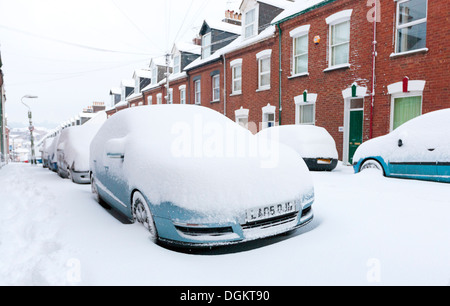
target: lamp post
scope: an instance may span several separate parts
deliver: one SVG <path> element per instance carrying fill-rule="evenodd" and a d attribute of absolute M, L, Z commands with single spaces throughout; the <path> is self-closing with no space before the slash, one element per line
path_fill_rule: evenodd
<path fill-rule="evenodd" d="M 22 96 L 21 102 L 28 108 L 29 128 L 30 132 L 31 148 L 31 164 L 33 165 L 37 164 L 36 160 L 34 144 L 34 138 L 33 134 L 34 128 L 32 121 L 32 114 L 31 109 L 28 105 L 23 102 L 23 99 L 36 99 L 39 97 L 37 96 L 27 95 L 23 97 Z"/>

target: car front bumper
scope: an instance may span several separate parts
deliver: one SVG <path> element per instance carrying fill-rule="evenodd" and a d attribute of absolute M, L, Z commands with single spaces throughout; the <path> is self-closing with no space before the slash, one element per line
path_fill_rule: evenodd
<path fill-rule="evenodd" d="M 337 167 L 338 161 L 337 159 L 327 158 L 303 158 L 310 171 L 331 171 L 335 169 Z"/>
<path fill-rule="evenodd" d="M 218 224 L 210 224 L 206 226 L 199 227 L 192 224 L 177 224 L 167 219 L 155 217 L 155 222 L 158 229 L 163 229 L 164 235 L 160 235 L 159 240 L 161 243 L 173 246 L 185 248 L 202 248 L 238 244 L 260 239 L 267 238 L 283 234 L 300 228 L 308 224 L 313 220 L 314 216 L 311 202 L 301 211 L 297 211 L 294 213 L 270 219 L 267 219 L 256 222 L 241 224 L 238 222 Z"/>

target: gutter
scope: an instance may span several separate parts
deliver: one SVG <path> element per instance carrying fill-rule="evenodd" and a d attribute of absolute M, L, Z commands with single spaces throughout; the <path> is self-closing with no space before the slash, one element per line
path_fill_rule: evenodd
<path fill-rule="evenodd" d="M 338 0 L 325 0 L 321 2 L 306 9 L 289 16 L 282 19 L 272 24 L 273 25 L 278 25 L 285 22 L 290 20 L 294 18 L 307 13 L 314 10 L 329 4 L 334 2 Z"/>
<path fill-rule="evenodd" d="M 282 32 L 280 24 L 277 24 L 279 36 L 278 38 L 279 42 L 279 124 L 281 127 L 282 123 L 282 49 L 281 38 Z"/>

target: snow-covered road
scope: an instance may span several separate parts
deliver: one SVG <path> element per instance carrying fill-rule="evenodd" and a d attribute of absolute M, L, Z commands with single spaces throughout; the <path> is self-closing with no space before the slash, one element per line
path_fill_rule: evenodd
<path fill-rule="evenodd" d="M 292 234 L 247 244 L 193 253 L 183 253 L 152 244 L 145 229 L 138 225 L 124 224 L 91 199 L 90 186 L 76 185 L 41 167 L 19 164 L 12 164 L 0 169 L 0 285 L 224 285 L 450 285 L 450 184 L 444 184 L 383 178 L 371 172 L 355 175 L 350 167 L 339 166 L 333 173 L 314 173 L 316 194 L 315 219 L 310 225 Z"/>

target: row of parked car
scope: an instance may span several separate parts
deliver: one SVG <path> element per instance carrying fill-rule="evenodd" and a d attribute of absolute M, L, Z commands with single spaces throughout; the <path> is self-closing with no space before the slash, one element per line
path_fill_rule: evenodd
<path fill-rule="evenodd" d="M 155 241 L 181 246 L 198 247 L 233 244 L 277 235 L 294 230 L 307 224 L 313 220 L 314 187 L 310 171 L 332 171 L 337 167 L 338 157 L 335 141 L 325 129 L 313 126 L 282 126 L 265 129 L 256 135 L 217 112 L 205 107 L 184 105 L 155 105 L 126 109 L 106 120 L 104 113 L 81 127 L 64 129 L 58 136 L 46 140 L 44 152 L 47 167 L 79 183 L 90 183 L 92 192 L 97 201 L 109 205 L 133 222 L 143 223 Z M 366 142 L 355 154 L 355 172 L 378 168 L 386 176 L 406 177 L 450 182 L 450 141 L 446 133 L 450 130 L 450 109 L 425 115 L 406 124 L 389 135 Z M 409 165 L 418 165 L 414 176 L 402 175 L 390 168 L 400 164 Z M 428 162 L 409 162 L 410 157 L 419 160 L 426 157 L 415 152 L 423 147 L 424 141 L 435 141 L 433 146 L 425 145 Z M 416 173 L 429 166 L 434 166 L 433 175 L 426 176 Z"/>

